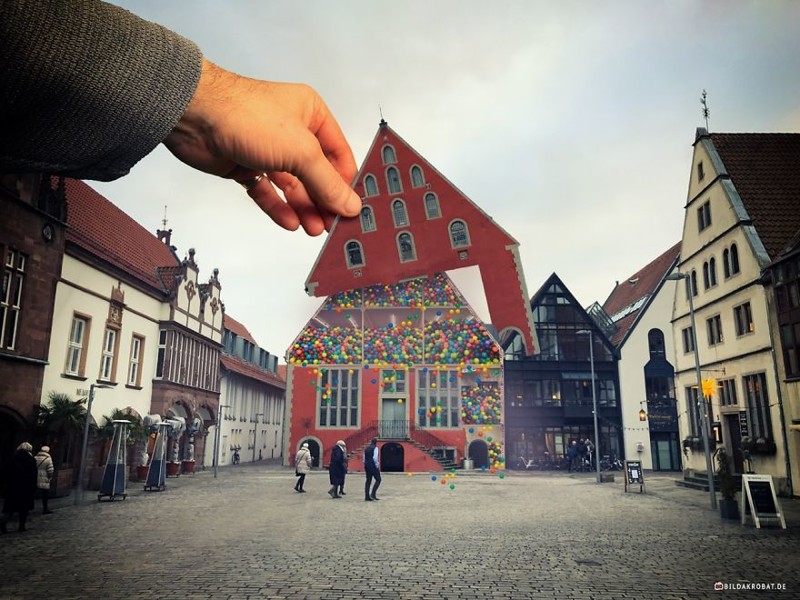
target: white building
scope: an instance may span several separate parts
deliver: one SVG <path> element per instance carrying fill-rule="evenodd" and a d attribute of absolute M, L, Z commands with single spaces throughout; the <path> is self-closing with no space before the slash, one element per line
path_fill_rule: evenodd
<path fill-rule="evenodd" d="M 752 471 L 772 475 L 783 492 L 791 488 L 789 458 L 782 424 L 783 398 L 779 382 L 771 323 L 772 316 L 763 279 L 764 270 L 781 251 L 800 227 L 800 205 L 796 173 L 800 158 L 800 137 L 796 134 L 709 134 L 700 127 L 695 140 L 684 223 L 679 271 L 688 275 L 687 286 L 680 285 L 675 297 L 673 334 L 676 351 L 676 389 L 679 405 L 680 427 L 686 450 L 685 468 L 706 472 L 700 428 L 704 417 L 703 402 L 696 402 L 697 386 L 688 294 L 694 299 L 697 347 L 702 378 L 716 380 L 716 394 L 710 398 L 710 420 L 718 426 L 720 440 L 732 458 L 736 472 Z"/>
<path fill-rule="evenodd" d="M 281 457 L 284 439 L 285 381 L 277 372 L 277 357 L 260 348 L 245 326 L 226 314 L 224 321 L 225 327 L 221 360 L 221 391 L 220 400 L 222 420 L 219 427 L 218 450 L 218 465 L 231 464 L 236 450 L 242 463 Z M 213 457 L 213 444 L 207 444 L 206 463 L 210 465 Z M 210 435 L 218 435 L 212 426 Z"/>
<path fill-rule="evenodd" d="M 674 350 L 671 321 L 676 281 L 664 280 L 665 276 L 674 271 L 679 259 L 680 247 L 678 243 L 631 276 L 617 284 L 604 304 L 603 309 L 615 325 L 615 332 L 610 337 L 619 357 L 618 365 L 622 423 L 624 434 L 624 455 L 629 459 L 641 460 L 643 469 L 668 470 L 681 470 L 681 454 L 674 388 Z"/>

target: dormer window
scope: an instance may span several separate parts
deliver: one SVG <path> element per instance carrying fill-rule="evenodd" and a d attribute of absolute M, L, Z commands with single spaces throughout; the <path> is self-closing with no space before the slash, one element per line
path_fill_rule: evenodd
<path fill-rule="evenodd" d="M 377 182 L 374 176 L 369 174 L 364 177 L 364 188 L 366 197 L 377 196 L 379 192 L 378 191 Z"/>
<path fill-rule="evenodd" d="M 399 234 L 397 239 L 400 262 L 406 262 L 416 260 L 416 254 L 413 241 L 411 234 L 407 232 L 404 232 Z"/>
<path fill-rule="evenodd" d="M 409 223 L 405 205 L 403 201 L 397 198 L 392 204 L 392 211 L 395 227 L 403 227 L 408 225 Z"/>
<path fill-rule="evenodd" d="M 382 154 L 383 164 L 393 164 L 397 162 L 396 157 L 395 151 L 393 147 L 389 145 L 385 145 L 382 149 Z"/>
<path fill-rule="evenodd" d="M 399 175 L 399 171 L 394 167 L 389 167 L 386 171 L 386 176 L 389 193 L 400 193 L 402 190 L 402 188 Z"/>
<path fill-rule="evenodd" d="M 456 220 L 451 223 L 449 228 L 450 233 L 451 247 L 456 248 L 465 247 L 470 245 L 469 232 L 466 223 L 461 220 Z"/>
<path fill-rule="evenodd" d="M 410 176 L 411 174 L 412 187 L 420 187 L 424 185 L 424 176 L 422 170 L 419 166 L 415 165 L 411 167 Z"/>
<path fill-rule="evenodd" d="M 348 268 L 353 268 L 365 265 L 362 246 L 357 240 L 351 240 L 345 244 L 345 250 L 346 260 Z"/>
<path fill-rule="evenodd" d="M 368 206 L 364 206 L 360 213 L 360 217 L 362 232 L 370 232 L 376 230 L 376 225 L 372 208 Z"/>
<path fill-rule="evenodd" d="M 424 197 L 425 209 L 427 218 L 430 219 L 437 218 L 441 217 L 441 213 L 438 199 L 435 194 L 431 193 L 426 193 Z"/>

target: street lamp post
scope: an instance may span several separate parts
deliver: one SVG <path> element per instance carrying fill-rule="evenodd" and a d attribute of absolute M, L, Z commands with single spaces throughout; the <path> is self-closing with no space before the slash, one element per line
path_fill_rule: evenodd
<path fill-rule="evenodd" d="M 91 416 L 91 412 L 94 396 L 94 390 L 97 388 L 102 389 L 111 387 L 103 384 L 90 384 L 84 427 L 78 484 L 74 499 L 74 505 L 79 505 L 83 499 L 83 487 L 86 468 L 88 446 L 89 424 Z"/>
<path fill-rule="evenodd" d="M 713 469 L 710 448 L 710 417 L 706 400 L 702 390 L 702 379 L 697 340 L 697 332 L 693 299 L 694 291 L 692 287 L 691 277 L 689 273 L 677 272 L 665 276 L 665 280 L 684 280 L 687 287 L 693 348 L 697 386 L 696 403 L 702 417 L 701 431 L 703 442 L 711 508 L 717 510 L 717 503 Z M 701 397 L 702 399 L 702 411 L 701 408 Z"/>
<path fill-rule="evenodd" d="M 229 407 L 231 405 L 219 405 L 215 430 L 214 443 L 213 468 L 214 470 L 214 478 L 217 478 L 217 472 L 219 451 L 220 435 L 221 420 L 222 414 L 222 409 Z"/>
<path fill-rule="evenodd" d="M 596 396 L 595 373 L 595 368 L 593 350 L 593 330 L 578 330 L 577 334 L 589 334 L 590 361 L 591 375 L 592 397 L 594 425 L 594 434 L 595 438 L 594 443 L 596 478 L 596 482 L 601 484 L 601 478 L 599 452 L 599 443 L 597 403 Z"/>

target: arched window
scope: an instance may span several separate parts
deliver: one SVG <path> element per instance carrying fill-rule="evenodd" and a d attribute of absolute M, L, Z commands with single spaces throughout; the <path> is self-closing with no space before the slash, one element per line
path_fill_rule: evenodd
<path fill-rule="evenodd" d="M 465 247 L 470 245 L 469 234 L 467 226 L 465 222 L 461 220 L 455 220 L 449 225 L 451 244 L 453 248 Z"/>
<path fill-rule="evenodd" d="M 391 145 L 385 145 L 382 149 L 382 154 L 383 164 L 391 164 L 396 163 L 396 156 L 395 151 Z"/>
<path fill-rule="evenodd" d="M 399 234 L 397 239 L 399 254 L 401 262 L 404 262 L 416 260 L 416 256 L 413 239 L 410 233 L 404 232 Z"/>
<path fill-rule="evenodd" d="M 426 193 L 424 197 L 424 201 L 425 205 L 426 215 L 428 219 L 438 218 L 442 216 L 441 215 L 438 199 L 435 194 L 431 193 Z"/>
<path fill-rule="evenodd" d="M 377 182 L 374 176 L 369 174 L 365 176 L 364 180 L 365 196 L 369 197 L 378 195 L 378 191 Z"/>
<path fill-rule="evenodd" d="M 372 208 L 368 206 L 364 206 L 361 211 L 360 216 L 362 232 L 370 232 L 376 230 L 376 225 Z"/>
<path fill-rule="evenodd" d="M 712 287 L 717 285 L 716 262 L 715 258 L 713 256 L 709 262 L 709 282 Z"/>
<path fill-rule="evenodd" d="M 703 265 L 703 277 L 704 289 L 706 290 L 710 287 L 709 270 L 709 266 L 708 262 L 704 262 Z"/>
<path fill-rule="evenodd" d="M 739 273 L 740 269 L 739 264 L 738 249 L 736 243 L 732 244 L 730 249 L 731 265 L 731 275 Z"/>
<path fill-rule="evenodd" d="M 346 243 L 345 248 L 346 259 L 348 268 L 363 266 L 364 262 L 363 252 L 361 244 L 358 241 L 352 240 Z"/>
<path fill-rule="evenodd" d="M 648 333 L 648 339 L 650 358 L 665 357 L 665 345 L 663 332 L 659 329 L 653 328 Z"/>
<path fill-rule="evenodd" d="M 730 263 L 729 250 L 726 248 L 723 252 L 723 268 L 724 276 L 726 279 L 730 277 L 731 273 L 730 267 Z"/>
<path fill-rule="evenodd" d="M 389 193 L 400 193 L 402 189 L 398 170 L 394 167 L 389 167 L 386 171 L 386 176 Z"/>
<path fill-rule="evenodd" d="M 411 174 L 412 187 L 420 187 L 424 185 L 424 176 L 422 170 L 418 165 L 412 166 L 410 174 Z"/>
<path fill-rule="evenodd" d="M 405 205 L 403 201 L 397 198 L 392 204 L 392 211 L 395 227 L 402 227 L 408 225 L 408 218 Z"/>
<path fill-rule="evenodd" d="M 696 270 L 693 269 L 690 276 L 692 296 L 695 297 L 698 295 L 697 274 Z"/>

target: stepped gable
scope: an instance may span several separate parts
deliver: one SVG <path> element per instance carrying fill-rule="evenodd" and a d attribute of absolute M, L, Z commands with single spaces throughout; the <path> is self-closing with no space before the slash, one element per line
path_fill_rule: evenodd
<path fill-rule="evenodd" d="M 617 284 L 603 305 L 603 309 L 609 316 L 616 326 L 616 330 L 610 340 L 616 348 L 620 345 L 644 308 L 648 305 L 650 300 L 659 288 L 665 275 L 669 273 L 676 264 L 680 254 L 681 243 L 678 242 L 648 264 L 621 282 Z"/>
<path fill-rule="evenodd" d="M 771 260 L 775 259 L 800 228 L 800 134 L 786 133 L 736 133 L 732 134 L 709 134 L 711 139 Z"/>
<path fill-rule="evenodd" d="M 159 272 L 164 268 L 179 268 L 180 264 L 168 246 L 107 199 L 82 181 L 66 178 L 67 223 L 66 240 L 99 259 L 122 270 L 145 284 L 162 292 L 169 291 L 169 271 Z"/>
<path fill-rule="evenodd" d="M 536 339 L 517 242 L 420 155 L 382 120 L 365 159 L 353 183 L 353 188 L 363 200 L 361 218 L 337 218 L 306 281 L 306 291 L 313 296 L 329 296 L 355 289 L 403 281 L 465 267 L 478 266 L 493 326 L 498 330 L 501 341 L 514 330 L 522 334 L 527 352 L 531 355 L 536 349 Z"/>

